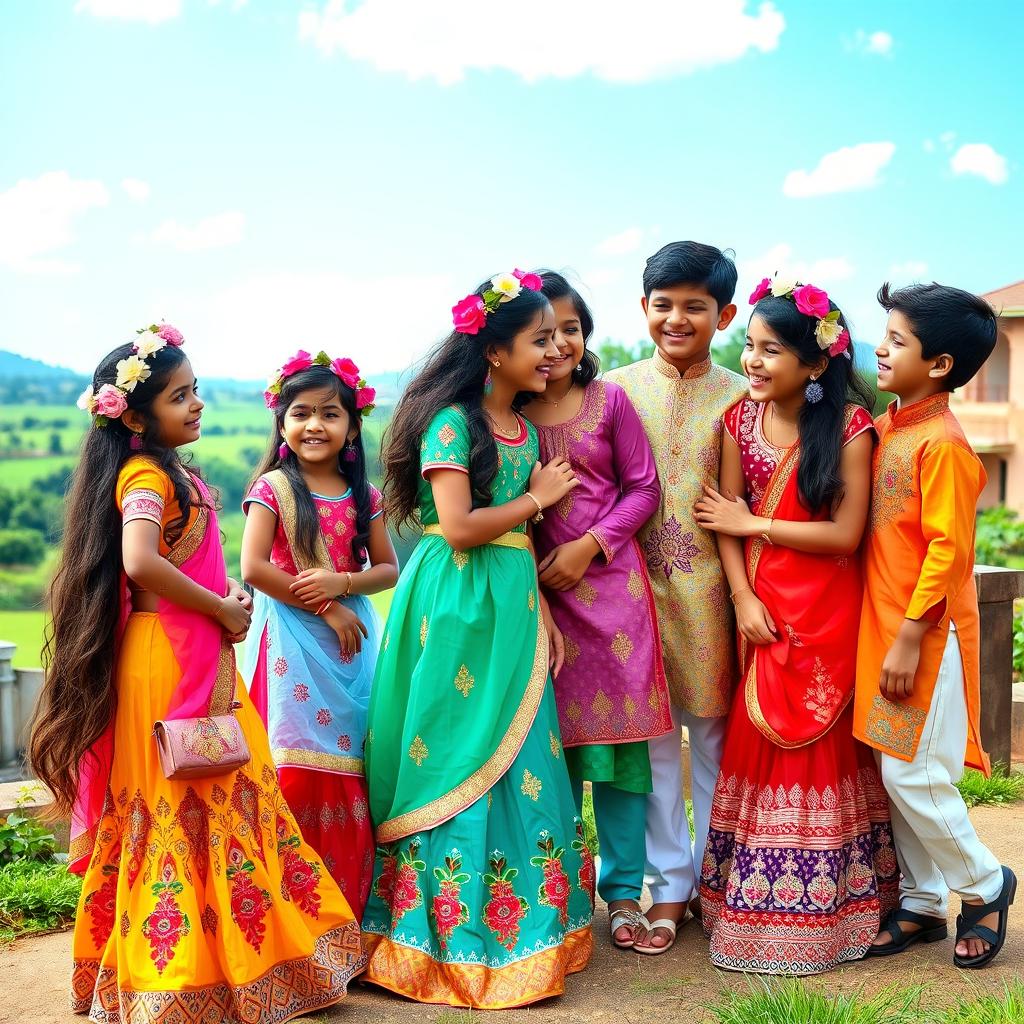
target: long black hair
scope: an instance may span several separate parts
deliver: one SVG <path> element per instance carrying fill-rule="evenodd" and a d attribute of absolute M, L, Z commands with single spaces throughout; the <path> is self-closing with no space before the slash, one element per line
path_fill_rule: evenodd
<path fill-rule="evenodd" d="M 320 517 L 314 500 L 300 470 L 297 456 L 286 446 L 283 458 L 279 451 L 283 437 L 283 423 L 289 407 L 303 391 L 333 391 L 349 417 L 349 425 L 358 431 L 347 452 L 339 453 L 338 468 L 351 489 L 356 508 L 355 533 L 351 543 L 353 556 L 360 565 L 365 561 L 370 528 L 371 500 L 361 426 L 361 412 L 357 409 L 355 391 L 327 366 L 314 365 L 285 379 L 282 386 L 266 451 L 249 484 L 250 488 L 262 475 L 279 468 L 288 481 L 295 499 L 298 555 L 309 565 L 316 565 L 317 538 L 320 534 Z"/>
<path fill-rule="evenodd" d="M 581 295 L 561 273 L 545 269 L 535 271 L 543 280 L 542 293 L 551 301 L 569 298 L 579 319 L 585 347 L 581 361 L 573 370 L 573 381 L 584 388 L 596 378 L 600 371 L 600 360 L 596 353 L 587 346 L 594 330 L 594 320 L 591 310 Z"/>
<path fill-rule="evenodd" d="M 449 405 L 459 404 L 465 412 L 471 441 L 469 476 L 473 507 L 490 505 L 492 482 L 498 469 L 498 454 L 489 419 L 482 407 L 485 379 L 490 369 L 486 355 L 488 348 L 510 349 L 517 334 L 528 327 L 549 303 L 542 291 L 533 291 L 524 287 L 515 299 L 499 305 L 476 335 L 452 332 L 429 355 L 423 367 L 406 388 L 384 437 L 382 453 L 386 514 L 390 523 L 398 527 L 415 522 L 420 474 L 421 439 L 434 416 Z M 489 279 L 474 291 L 481 295 L 492 287 Z"/>
<path fill-rule="evenodd" d="M 100 738 L 116 711 L 116 691 L 114 685 L 115 647 L 122 595 L 122 519 L 115 500 L 118 477 L 123 464 L 135 454 L 153 460 L 172 480 L 180 515 L 164 529 L 164 539 L 171 545 L 182 533 L 193 505 L 192 490 L 199 471 L 182 463 L 175 450 L 163 446 L 151 406 L 186 357 L 180 348 L 169 345 L 145 360 L 152 374 L 127 394 L 127 405 L 142 419 L 141 449 L 132 448 L 133 434 L 119 417 L 88 429 L 70 483 L 65 512 L 67 524 L 61 557 L 49 593 L 51 620 L 46 630 L 43 654 L 45 680 L 32 724 L 28 756 L 33 769 L 55 794 L 54 814 L 66 817 L 75 799 L 80 761 L 87 750 Z M 117 362 L 133 354 L 133 343 L 114 348 L 100 363 L 91 378 L 94 391 L 117 380 Z"/>
<path fill-rule="evenodd" d="M 753 311 L 779 339 L 805 366 L 816 366 L 825 355 L 828 365 L 817 381 L 823 391 L 823 398 L 814 404 L 806 400 L 800 411 L 798 423 L 800 450 L 798 485 L 801 502 L 812 512 L 831 507 L 842 495 L 842 479 L 839 473 L 846 405 L 852 403 L 870 410 L 874 401 L 871 390 L 855 369 L 852 360 L 842 355 L 828 357 L 818 345 L 815 335 L 818 318 L 803 314 L 790 298 L 768 296 L 758 301 Z M 849 331 L 845 317 L 840 310 L 839 324 Z M 830 302 L 830 310 L 839 310 L 835 303 Z"/>

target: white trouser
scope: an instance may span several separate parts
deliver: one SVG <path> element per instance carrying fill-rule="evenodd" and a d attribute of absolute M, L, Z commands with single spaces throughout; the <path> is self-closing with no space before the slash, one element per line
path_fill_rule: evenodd
<path fill-rule="evenodd" d="M 966 805 L 955 785 L 962 775 L 968 731 L 968 720 L 961 653 L 956 631 L 950 631 L 918 749 L 911 763 L 876 751 L 882 778 L 890 800 L 892 825 L 898 860 L 902 873 L 901 906 L 913 912 L 945 918 L 949 891 L 972 900 L 991 901 L 1000 894 L 1003 882 L 1000 863 L 980 841 L 968 816 Z"/>
<path fill-rule="evenodd" d="M 723 751 L 727 717 L 701 718 L 672 707 L 673 731 L 649 742 L 653 790 L 647 799 L 646 842 L 647 858 L 646 877 L 654 902 L 680 902 L 690 900 L 698 891 L 700 870 L 710 824 L 711 806 Z M 690 766 L 695 837 L 691 844 L 681 777 L 681 726 L 686 726 L 689 733 Z"/>

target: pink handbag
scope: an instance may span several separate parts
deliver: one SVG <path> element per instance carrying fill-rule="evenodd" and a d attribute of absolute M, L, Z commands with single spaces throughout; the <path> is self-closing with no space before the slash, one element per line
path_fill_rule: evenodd
<path fill-rule="evenodd" d="M 166 778 L 172 780 L 198 778 L 227 774 L 240 768 L 249 762 L 250 754 L 245 736 L 235 715 L 231 713 L 211 717 L 168 720 L 159 720 L 153 725 L 160 764 Z M 241 704 L 235 703 L 232 708 L 238 708 Z"/>

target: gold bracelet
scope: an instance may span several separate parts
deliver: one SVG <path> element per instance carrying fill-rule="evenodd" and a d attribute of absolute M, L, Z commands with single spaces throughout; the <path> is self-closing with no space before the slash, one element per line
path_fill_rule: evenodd
<path fill-rule="evenodd" d="M 528 490 L 523 493 L 534 502 L 537 508 L 537 513 L 530 519 L 535 523 L 539 523 L 544 519 L 543 511 L 543 507 L 539 501 L 531 491 Z"/>
<path fill-rule="evenodd" d="M 735 606 L 736 597 L 746 592 L 753 592 L 751 587 L 747 586 L 739 589 L 730 593 L 729 596 L 731 601 Z"/>
<path fill-rule="evenodd" d="M 341 596 L 346 597 L 350 595 L 352 586 L 353 577 L 351 571 L 346 571 L 347 581 L 347 586 L 344 592 Z"/>
<path fill-rule="evenodd" d="M 771 531 L 774 524 L 774 518 L 769 519 L 769 523 L 766 531 L 762 532 L 761 537 L 766 543 L 774 545 L 774 542 L 771 537 Z"/>

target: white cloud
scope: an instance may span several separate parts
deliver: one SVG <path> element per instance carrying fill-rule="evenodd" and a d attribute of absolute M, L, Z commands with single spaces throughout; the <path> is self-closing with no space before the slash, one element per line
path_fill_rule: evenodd
<path fill-rule="evenodd" d="M 126 20 L 143 21 L 153 25 L 179 16 L 181 12 L 181 0 L 78 0 L 74 8 L 75 13 L 82 13 L 104 18 L 117 18 Z"/>
<path fill-rule="evenodd" d="M 634 252 L 638 249 L 645 233 L 639 227 L 630 227 L 619 233 L 606 238 L 596 246 L 596 252 L 601 255 L 612 256 L 623 255 Z"/>
<path fill-rule="evenodd" d="M 888 273 L 889 278 L 899 281 L 916 281 L 922 279 L 928 271 L 928 263 L 921 261 L 910 260 L 903 263 L 890 265 Z"/>
<path fill-rule="evenodd" d="M 922 142 L 923 150 L 927 153 L 933 153 L 936 147 L 934 141 L 930 139 L 927 139 Z"/>
<path fill-rule="evenodd" d="M 814 170 L 808 171 L 801 169 L 792 171 L 787 175 L 783 184 L 783 193 L 790 197 L 804 197 L 865 189 L 881 184 L 879 173 L 891 160 L 896 148 L 893 142 L 874 142 L 845 147 L 823 156 Z"/>
<path fill-rule="evenodd" d="M 770 1 L 761 3 L 755 12 L 747 13 L 747 0 L 634 0 L 627 4 L 596 4 L 589 0 L 521 0 L 507 12 L 495 11 L 475 0 L 371 0 L 324 0 L 319 7 L 299 14 L 299 36 L 328 55 L 338 52 L 373 65 L 381 71 L 401 73 L 412 79 L 433 78 L 446 86 L 458 82 L 471 70 L 507 70 L 530 82 L 547 77 L 570 78 L 588 73 L 611 82 L 640 82 L 734 61 L 753 51 L 768 52 L 776 48 L 786 20 Z"/>
<path fill-rule="evenodd" d="M 350 355 L 366 375 L 407 368 L 450 331 L 452 303 L 461 293 L 459 284 L 447 273 L 417 277 L 418 296 L 415 302 L 403 303 L 401 317 L 382 317 L 380 311 L 395 308 L 395 280 L 393 276 L 363 277 L 332 271 L 279 271 L 246 278 L 199 302 L 190 296 L 160 295 L 150 305 L 153 309 L 174 310 L 174 319 L 196 352 L 195 365 L 200 376 L 233 376 L 244 379 L 263 378 L 300 346 L 312 351 L 322 347 L 335 356 Z"/>
<path fill-rule="evenodd" d="M 950 166 L 955 175 L 969 174 L 978 176 L 995 185 L 1002 185 L 1008 180 L 1009 174 L 1006 158 L 998 153 L 989 144 L 976 143 L 962 145 L 951 158 Z"/>
<path fill-rule="evenodd" d="M 892 36 L 889 32 L 880 30 L 869 33 L 863 30 L 858 30 L 854 37 L 852 48 L 862 53 L 883 56 L 891 56 L 894 41 Z"/>
<path fill-rule="evenodd" d="M 143 202 L 149 198 L 151 191 L 151 187 L 148 182 L 134 178 L 124 178 L 121 182 L 121 187 L 126 194 L 135 202 Z"/>
<path fill-rule="evenodd" d="M 75 180 L 65 171 L 47 172 L 36 179 L 23 179 L 0 195 L 0 264 L 21 272 L 34 273 L 63 273 L 77 271 L 76 265 L 43 257 L 72 243 L 75 239 L 74 226 L 76 219 L 92 208 L 109 204 L 109 192 L 101 182 L 94 180 Z"/>
<path fill-rule="evenodd" d="M 795 258 L 791 244 L 779 243 L 755 259 L 740 261 L 738 267 L 740 282 L 737 291 L 738 302 L 743 301 L 756 284 L 763 278 L 780 272 L 781 276 L 795 278 L 805 283 L 812 283 L 818 286 L 849 280 L 857 270 L 845 256 L 832 256 L 810 261 Z"/>
<path fill-rule="evenodd" d="M 242 240 L 245 224 L 245 216 L 239 211 L 228 211 L 202 219 L 192 226 L 182 224 L 173 219 L 164 221 L 152 233 L 151 240 L 156 243 L 169 245 L 180 251 L 187 252 L 223 247 L 236 244 Z"/>

